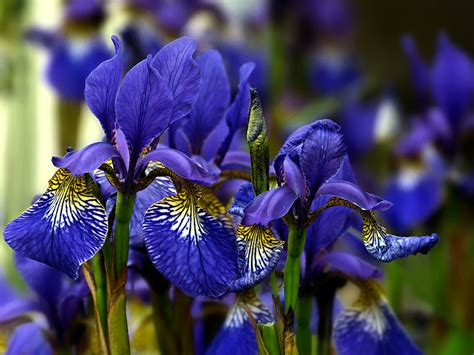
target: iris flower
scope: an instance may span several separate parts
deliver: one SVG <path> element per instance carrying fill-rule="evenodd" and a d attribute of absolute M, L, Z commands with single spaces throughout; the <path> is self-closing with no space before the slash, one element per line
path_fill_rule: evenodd
<path fill-rule="evenodd" d="M 170 125 L 188 114 L 199 92 L 200 77 L 199 69 L 192 56 L 195 50 L 195 42 L 188 38 L 182 38 L 167 45 L 153 57 L 149 57 L 135 66 L 122 79 L 123 56 L 118 39 L 113 37 L 116 53 L 114 57 L 104 62 L 90 74 L 86 82 L 85 97 L 89 107 L 99 120 L 106 135 L 106 141 L 91 144 L 78 151 L 71 151 L 62 158 L 53 158 L 53 162 L 59 169 L 50 181 L 48 189 L 35 204 L 5 228 L 4 235 L 6 242 L 19 253 L 64 271 L 72 278 L 77 278 L 79 267 L 97 253 L 105 242 L 108 230 L 107 215 L 99 192 L 90 174 L 100 167 L 106 171 L 106 175 L 114 187 L 122 194 L 133 194 L 151 184 L 157 175 L 170 176 L 179 186 L 179 194 L 172 197 L 167 206 L 175 217 L 173 228 L 193 240 L 203 230 L 195 225 L 198 184 L 211 184 L 217 179 L 214 174 L 204 169 L 180 152 L 165 148 L 154 149 L 160 136 Z M 155 169 L 146 174 L 147 167 Z"/>

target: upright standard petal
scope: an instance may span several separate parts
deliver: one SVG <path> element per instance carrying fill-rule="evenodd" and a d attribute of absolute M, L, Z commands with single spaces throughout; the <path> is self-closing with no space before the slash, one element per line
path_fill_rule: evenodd
<path fill-rule="evenodd" d="M 152 205 L 145 214 L 143 228 L 145 244 L 149 255 L 154 265 L 171 283 L 191 296 L 218 297 L 227 291 L 229 285 L 237 276 L 237 252 L 234 231 L 219 219 L 215 217 L 199 206 L 194 196 L 187 196 L 185 192 L 165 198 Z"/>
<path fill-rule="evenodd" d="M 25 212 L 7 225 L 3 233 L 5 240 L 13 250 L 22 255 L 54 267 L 66 273 L 72 278 L 77 279 L 79 267 L 86 261 L 93 257 L 101 248 L 105 240 L 108 228 L 106 211 L 98 199 L 89 189 L 91 179 L 88 175 L 75 177 L 64 169 L 59 169 L 51 179 L 47 191 Z"/>
<path fill-rule="evenodd" d="M 271 311 L 263 304 L 257 298 L 254 291 L 250 290 L 245 293 L 238 295 L 235 303 L 229 312 L 224 324 L 214 338 L 205 355 L 218 355 L 228 353 L 231 348 L 233 354 L 242 355 L 249 355 L 258 354 L 258 348 L 255 331 L 249 319 L 249 317 L 245 308 L 249 310 L 254 319 L 257 324 L 261 323 L 265 324 L 273 321 Z"/>
<path fill-rule="evenodd" d="M 271 228 L 258 225 L 246 226 L 239 225 L 236 232 L 238 252 L 239 277 L 232 285 L 230 289 L 235 292 L 239 292 L 252 287 L 264 279 L 270 274 L 277 264 L 283 249 L 284 242 L 275 238 Z"/>
<path fill-rule="evenodd" d="M 200 91 L 200 70 L 198 65 L 192 56 L 196 50 L 197 45 L 195 40 L 189 37 L 182 37 L 166 45 L 156 54 L 151 63 L 157 70 L 166 82 L 173 96 L 173 106 L 170 120 L 170 124 L 188 115 L 191 111 Z"/>
<path fill-rule="evenodd" d="M 363 221 L 363 227 L 362 236 L 364 244 L 368 252 L 378 261 L 387 262 L 418 253 L 427 254 L 434 246 L 438 242 L 439 238 L 437 234 L 433 234 L 429 236 L 398 236 L 387 234 L 386 229 L 378 224 L 370 211 L 365 211 L 362 213 Z"/>
<path fill-rule="evenodd" d="M 127 139 L 130 147 L 132 161 L 138 158 L 143 149 L 155 138 L 159 136 L 168 128 L 173 106 L 173 98 L 166 82 L 151 64 L 151 55 L 148 58 L 142 61 L 132 68 L 125 77 L 119 90 L 115 103 L 117 123 Z"/>
<path fill-rule="evenodd" d="M 199 155 L 203 144 L 206 138 L 222 119 L 230 101 L 230 87 L 225 68 L 221 55 L 216 50 L 208 50 L 199 56 L 197 60 L 201 73 L 201 85 L 200 92 L 189 118 L 186 122 L 184 128 L 190 141 L 193 154 Z"/>
<path fill-rule="evenodd" d="M 291 188 L 285 186 L 270 190 L 259 195 L 248 205 L 246 206 L 244 211 L 245 215 L 241 223 L 247 226 L 257 224 L 264 226 L 266 226 L 273 220 L 283 217 L 290 209 L 297 198 L 297 197 Z"/>
<path fill-rule="evenodd" d="M 346 152 L 346 147 L 343 141 L 343 137 L 340 131 L 340 127 L 328 120 L 323 120 L 319 124 L 310 137 L 305 140 L 302 146 L 300 158 L 299 158 L 301 169 L 302 170 L 310 197 L 313 197 L 319 187 L 337 173 L 340 167 Z"/>
<path fill-rule="evenodd" d="M 98 143 L 93 143 L 77 151 L 68 152 L 64 157 L 53 157 L 52 160 L 53 164 L 58 168 L 62 168 L 66 169 L 71 173 L 77 176 L 87 173 L 93 172 L 95 170 L 102 164 L 111 159 L 119 159 L 119 165 L 122 165 L 122 161 L 121 156 L 117 149 L 109 143 L 105 142 L 96 142 Z"/>
<path fill-rule="evenodd" d="M 158 162 L 162 164 L 172 171 L 175 174 L 189 181 L 202 185 L 208 186 L 218 181 L 218 177 L 215 172 L 206 169 L 184 154 L 179 151 L 168 148 L 159 148 L 144 156 L 139 162 L 139 168 L 145 168 L 149 162 Z"/>
<path fill-rule="evenodd" d="M 98 119 L 106 135 L 109 142 L 113 142 L 114 133 L 116 128 L 115 111 L 115 100 L 122 76 L 124 61 L 119 39 L 113 35 L 112 40 L 114 44 L 116 53 L 112 58 L 102 63 L 94 70 L 90 74 L 86 80 L 84 93 L 85 99 L 91 111 Z"/>
<path fill-rule="evenodd" d="M 393 355 L 402 353 L 409 355 L 422 354 L 409 337 L 400 324 L 382 295 L 373 292 L 375 282 L 371 281 L 360 283 L 361 291 L 361 295 L 351 308 L 346 309 L 337 316 L 334 326 L 334 333 L 333 338 L 337 354 L 359 354 L 376 355 L 380 354 Z"/>

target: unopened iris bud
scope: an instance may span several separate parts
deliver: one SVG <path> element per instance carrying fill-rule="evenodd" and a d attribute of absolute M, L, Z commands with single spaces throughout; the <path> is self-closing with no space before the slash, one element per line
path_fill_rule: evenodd
<path fill-rule="evenodd" d="M 269 186 L 268 178 L 269 162 L 269 158 L 268 141 L 265 121 L 260 98 L 256 89 L 251 89 L 250 102 L 248 117 L 247 142 L 248 143 L 251 157 L 252 175 L 252 182 L 255 194 L 258 195 L 268 190 Z"/>

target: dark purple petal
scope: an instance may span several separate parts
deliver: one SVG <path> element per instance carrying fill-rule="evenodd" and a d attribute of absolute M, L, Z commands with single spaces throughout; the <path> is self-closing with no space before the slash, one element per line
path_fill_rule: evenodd
<path fill-rule="evenodd" d="M 237 193 L 234 198 L 231 208 L 229 209 L 229 213 L 233 215 L 237 223 L 240 223 L 241 219 L 245 216 L 245 208 L 253 201 L 254 195 L 253 186 L 251 182 L 247 182 L 242 185 Z"/>
<path fill-rule="evenodd" d="M 301 154 L 299 158 L 300 166 L 304 176 L 307 188 L 312 197 L 321 185 L 337 173 L 341 165 L 343 159 L 346 153 L 346 148 L 344 144 L 343 139 L 339 126 L 328 120 L 322 120 L 314 131 L 311 136 L 306 139 L 302 145 Z"/>
<path fill-rule="evenodd" d="M 99 201 L 88 189 L 87 175 L 75 177 L 63 169 L 59 169 L 51 179 L 47 191 L 25 212 L 6 226 L 3 233 L 6 243 L 19 254 L 54 267 L 66 273 L 75 280 L 78 276 L 78 270 L 83 263 L 93 257 L 101 248 L 105 240 L 108 228 L 106 211 Z"/>
<path fill-rule="evenodd" d="M 25 39 L 33 44 L 37 44 L 45 48 L 50 50 L 62 40 L 62 36 L 59 32 L 51 30 L 46 30 L 41 28 L 35 27 L 31 27 L 26 30 L 24 34 Z"/>
<path fill-rule="evenodd" d="M 131 153 L 131 160 L 137 159 L 139 155 L 146 146 L 151 143 L 153 139 L 159 136 L 168 128 L 173 106 L 173 98 L 166 82 L 160 75 L 156 69 L 151 66 L 151 55 L 131 69 L 124 78 L 116 99 L 116 117 L 119 128 L 122 130 L 129 144 Z"/>
<path fill-rule="evenodd" d="M 356 180 L 352 166 L 350 162 L 349 157 L 347 154 L 344 158 L 338 171 L 330 180 L 330 181 L 339 180 L 347 181 L 356 184 Z"/>
<path fill-rule="evenodd" d="M 246 207 L 244 211 L 245 215 L 241 223 L 243 225 L 249 225 L 258 224 L 266 226 L 273 220 L 283 217 L 290 209 L 297 198 L 296 195 L 290 187 L 280 187 L 263 193 L 259 195 L 248 205 Z"/>
<path fill-rule="evenodd" d="M 121 129 L 117 129 L 115 133 L 116 147 L 122 158 L 123 164 L 124 165 L 126 170 L 128 171 L 130 162 L 130 152 L 126 138 L 122 130 Z"/>
<path fill-rule="evenodd" d="M 373 104 L 364 104 L 359 102 L 353 103 L 352 102 L 344 106 L 342 117 L 342 130 L 344 134 L 344 138 L 350 158 L 357 158 L 361 157 L 369 151 L 373 146 L 375 142 L 375 130 L 378 107 Z"/>
<path fill-rule="evenodd" d="M 365 280 L 373 278 L 379 279 L 383 277 L 381 270 L 357 257 L 351 254 L 340 252 L 331 252 L 318 259 L 318 268 L 326 272 L 340 272 L 350 277 Z"/>
<path fill-rule="evenodd" d="M 275 238 L 270 227 L 265 228 L 259 225 L 245 226 L 239 225 L 236 233 L 238 252 L 238 259 L 239 275 L 237 279 L 230 287 L 231 292 L 239 292 L 251 288 L 269 276 L 279 261 L 283 248 L 284 242 Z"/>
<path fill-rule="evenodd" d="M 328 195 L 338 197 L 353 203 L 354 204 L 364 210 L 379 210 L 383 211 L 389 209 L 392 205 L 392 203 L 372 194 L 365 192 L 357 185 L 351 182 L 335 180 L 331 180 L 320 187 L 315 196 Z"/>
<path fill-rule="evenodd" d="M 244 304 L 251 312 L 256 322 L 265 324 L 273 321 L 272 312 L 253 295 L 253 297 L 245 299 L 245 296 L 238 298 L 237 301 L 230 310 L 224 323 L 213 340 L 206 352 L 206 355 L 218 355 L 228 353 L 229 349 L 232 349 L 232 354 L 243 355 L 258 354 L 258 347 L 256 339 L 255 331 L 242 304 Z"/>
<path fill-rule="evenodd" d="M 73 174 L 77 176 L 87 173 L 93 172 L 95 170 L 103 163 L 112 158 L 118 158 L 121 162 L 121 156 L 114 146 L 106 142 L 96 142 L 98 143 L 93 143 L 77 151 L 68 152 L 64 157 L 53 157 L 52 160 L 53 164 L 58 168 L 64 168 Z"/>
<path fill-rule="evenodd" d="M 198 65 L 192 56 L 196 50 L 197 45 L 194 39 L 187 37 L 182 37 L 164 46 L 154 57 L 151 64 L 159 73 L 166 82 L 171 92 L 173 99 L 173 107 L 170 119 L 170 124 L 188 115 L 191 111 L 200 91 L 200 70 Z"/>
<path fill-rule="evenodd" d="M 124 65 L 124 59 L 119 39 L 115 36 L 111 36 L 114 44 L 116 53 L 112 58 L 102 63 L 94 70 L 90 74 L 86 80 L 84 93 L 85 99 L 91 111 L 98 119 L 107 137 L 109 142 L 112 142 L 116 127 L 115 100 L 122 76 Z"/>
<path fill-rule="evenodd" d="M 225 111 L 229 105 L 230 95 L 230 87 L 225 68 L 221 55 L 216 50 L 208 50 L 199 56 L 197 59 L 201 74 L 201 86 L 198 98 L 191 113 L 184 126 L 191 144 L 193 154 L 199 154 L 206 138 L 209 134 L 218 124 L 223 119 Z"/>
<path fill-rule="evenodd" d="M 291 188 L 296 195 L 303 201 L 307 193 L 305 181 L 303 174 L 300 168 L 291 158 L 284 159 L 284 163 L 285 185 Z"/>
<path fill-rule="evenodd" d="M 176 150 L 168 148 L 159 148 L 144 156 L 139 163 L 139 167 L 145 167 L 148 163 L 153 161 L 161 163 L 171 170 L 177 175 L 192 182 L 203 185 L 210 185 L 218 181 L 218 177 L 214 172 L 207 170 L 199 165 L 194 161 L 184 154 Z"/>
<path fill-rule="evenodd" d="M 100 19 L 105 15 L 104 6 L 105 5 L 102 1 L 98 0 L 70 0 L 65 5 L 65 18 L 70 21 L 91 21 L 95 20 Z"/>
<path fill-rule="evenodd" d="M 250 86 L 248 82 L 251 75 L 255 67 L 255 63 L 246 63 L 240 67 L 238 91 L 234 100 L 228 109 L 226 113 L 226 121 L 229 128 L 230 132 L 235 133 L 236 131 L 247 123 L 247 118 L 250 99 Z"/>
<path fill-rule="evenodd" d="M 52 355 L 54 354 L 52 346 L 48 341 L 41 328 L 38 324 L 32 322 L 23 324 L 17 327 L 11 337 L 7 347 L 6 355 L 28 354 L 43 355 Z"/>
<path fill-rule="evenodd" d="M 219 219 L 213 216 L 197 205 L 193 197 L 189 197 L 184 193 L 170 196 L 156 203 L 149 208 L 145 215 L 143 227 L 144 239 L 148 253 L 155 267 L 162 274 L 174 285 L 191 296 L 217 297 L 226 292 L 230 284 L 237 276 L 237 252 L 234 231 Z"/>
<path fill-rule="evenodd" d="M 334 326 L 333 336 L 335 348 L 338 354 L 360 354 L 375 355 L 379 354 L 392 355 L 400 354 L 401 348 L 404 355 L 417 355 L 422 354 L 409 337 L 389 307 L 385 302 L 381 301 L 379 304 L 371 305 L 362 309 L 346 309 L 336 318 Z"/>
<path fill-rule="evenodd" d="M 226 155 L 220 167 L 223 170 L 237 170 L 246 172 L 250 173 L 251 166 L 251 162 L 249 153 L 244 151 L 229 151 Z"/>
<path fill-rule="evenodd" d="M 439 39 L 436 57 L 433 65 L 432 80 L 432 95 L 439 105 L 447 114 L 454 127 L 457 128 L 459 121 L 465 113 L 471 101 L 474 87 L 474 72 L 472 63 L 469 57 L 463 52 L 451 43 L 445 35 L 441 35 Z"/>
<path fill-rule="evenodd" d="M 22 277 L 31 289 L 44 301 L 51 305 L 56 305 L 65 281 L 64 275 L 58 270 L 39 262 L 25 257 L 16 253 L 15 258 L 16 266 Z"/>

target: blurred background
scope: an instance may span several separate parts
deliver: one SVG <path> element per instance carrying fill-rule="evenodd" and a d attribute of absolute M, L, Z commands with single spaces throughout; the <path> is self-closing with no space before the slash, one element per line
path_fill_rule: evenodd
<path fill-rule="evenodd" d="M 437 232 L 442 239 L 429 256 L 410 258 L 383 266 L 385 277 L 384 286 L 391 304 L 419 346 L 429 354 L 468 354 L 474 351 L 474 150 L 474 43 L 473 39 L 474 3 L 468 0 L 434 1 L 430 0 L 386 2 L 372 0 L 204 1 L 129 0 L 115 1 L 83 0 L 2 0 L 0 6 L 0 228 L 28 207 L 35 194 L 43 193 L 54 170 L 49 158 L 54 155 L 63 155 L 67 147 L 79 148 L 102 137 L 100 126 L 83 102 L 84 80 L 94 67 L 113 54 L 111 36 L 118 33 L 128 50 L 129 67 L 178 36 L 189 35 L 197 38 L 201 50 L 213 47 L 221 50 L 234 90 L 238 82 L 238 69 L 242 63 L 253 61 L 257 64 L 250 83 L 258 88 L 264 101 L 272 154 L 276 153 L 285 137 L 295 128 L 317 118 L 332 118 L 341 124 L 358 180 L 368 190 L 394 202 L 394 207 L 381 217 L 392 232 L 404 235 Z M 13 281 L 17 280 L 11 254 L 2 239 L 0 247 L 0 263 L 4 274 Z"/>

